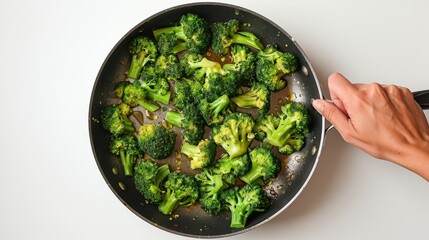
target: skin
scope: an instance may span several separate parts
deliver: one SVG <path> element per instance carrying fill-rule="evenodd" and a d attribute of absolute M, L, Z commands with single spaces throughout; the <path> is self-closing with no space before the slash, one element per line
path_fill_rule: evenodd
<path fill-rule="evenodd" d="M 367 84 L 353 84 L 339 73 L 333 73 L 327 78 L 332 101 L 320 99 L 313 101 L 313 107 L 329 121 L 338 131 L 346 142 L 353 145 L 374 157 L 395 163 L 412 171 L 429 181 L 429 126 L 426 118 L 420 106 L 416 103 L 410 90 L 406 88 L 393 85 L 381 85 L 377 83 Z"/>

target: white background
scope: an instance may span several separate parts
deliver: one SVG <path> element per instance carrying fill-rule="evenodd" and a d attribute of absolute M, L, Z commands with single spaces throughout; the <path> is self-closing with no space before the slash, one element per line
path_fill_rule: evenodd
<path fill-rule="evenodd" d="M 96 165 L 90 146 L 88 127 L 88 113 L 91 91 L 98 71 L 109 51 L 123 35 L 142 20 L 163 9 L 191 1 L 59 1 L 1 0 L 0 5 L 0 155 L 0 239 L 183 239 L 187 238 L 162 231 L 140 219 L 120 203 L 105 183 Z M 260 13 L 278 24 L 294 37 L 307 54 L 325 90 L 327 76 L 334 71 L 340 71 L 354 82 L 377 82 L 407 86 L 414 91 L 429 88 L 428 66 L 429 44 L 429 2 L 424 0 L 294 1 L 258 1 L 228 1 Z M 429 208 L 429 184 L 416 175 L 388 162 L 374 159 L 344 142 L 335 130 L 328 134 L 318 167 L 307 187 L 292 205 L 271 221 L 247 233 L 229 238 L 231 239 L 427 239 Z"/>

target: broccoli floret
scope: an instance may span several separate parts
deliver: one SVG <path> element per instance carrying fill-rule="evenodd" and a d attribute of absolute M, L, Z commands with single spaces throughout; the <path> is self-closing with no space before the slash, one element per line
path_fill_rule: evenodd
<path fill-rule="evenodd" d="M 155 65 L 155 69 L 157 74 L 162 77 L 167 79 L 168 80 L 173 80 L 175 81 L 181 78 L 182 74 L 182 67 L 178 59 L 175 55 L 171 54 L 167 55 L 162 55 L 157 58 Z"/>
<path fill-rule="evenodd" d="M 135 186 L 139 193 L 143 195 L 143 196 L 148 202 L 155 203 L 160 203 L 162 200 L 162 195 L 164 191 L 161 189 L 163 180 L 168 176 L 170 172 L 168 163 L 161 166 L 159 166 L 149 160 L 142 160 L 141 162 L 136 164 L 134 168 L 135 173 L 134 178 Z"/>
<path fill-rule="evenodd" d="M 128 77 L 134 79 L 138 79 L 142 68 L 146 63 L 155 61 L 157 53 L 157 49 L 155 43 L 147 37 L 135 37 L 131 42 L 129 46 L 129 53 L 132 55 L 131 64 L 127 74 Z"/>
<path fill-rule="evenodd" d="M 160 108 L 159 107 L 159 106 L 151 102 L 146 99 L 147 95 L 145 90 L 142 87 L 140 82 L 138 81 L 134 81 L 134 82 L 125 86 L 122 100 L 126 103 L 132 107 L 138 106 L 139 105 L 151 112 L 153 112 Z"/>
<path fill-rule="evenodd" d="M 256 211 L 264 211 L 269 205 L 269 199 L 266 192 L 262 188 L 261 186 L 254 184 L 249 184 L 240 188 L 236 187 L 223 191 L 220 196 L 224 207 L 231 212 L 231 221 L 230 228 L 242 228 L 246 226 L 247 220 L 252 213 Z"/>
<path fill-rule="evenodd" d="M 137 136 L 137 139 L 140 149 L 146 153 L 151 157 L 155 159 L 163 159 L 171 155 L 174 149 L 177 135 L 174 131 L 166 129 L 160 125 L 150 124 L 145 124 L 140 127 L 139 132 Z"/>
<path fill-rule="evenodd" d="M 216 161 L 215 165 L 212 167 L 215 174 L 220 174 L 225 182 L 232 185 L 236 183 L 237 178 L 243 175 L 249 171 L 251 163 L 247 153 L 239 157 L 234 158 L 230 158 L 227 154 L 224 154 L 220 159 Z"/>
<path fill-rule="evenodd" d="M 169 82 L 159 74 L 156 73 L 154 64 L 150 64 L 145 66 L 142 70 L 141 76 L 139 80 L 140 86 L 145 92 L 146 97 L 154 101 L 159 102 L 164 104 L 168 104 L 170 100 L 171 94 Z"/>
<path fill-rule="evenodd" d="M 206 99 L 201 100 L 200 106 L 200 110 L 208 126 L 214 126 L 223 122 L 224 117 L 227 112 L 230 101 L 229 96 L 225 94 L 223 95 L 212 102 L 210 102 Z"/>
<path fill-rule="evenodd" d="M 159 211 L 166 215 L 170 214 L 176 209 L 181 206 L 187 206 L 191 205 L 196 202 L 199 196 L 199 190 L 198 183 L 194 177 L 183 173 L 177 173 L 173 172 L 169 174 L 165 184 L 166 191 L 163 197 L 162 201 L 158 207 Z"/>
<path fill-rule="evenodd" d="M 260 41 L 253 33 L 249 32 L 238 32 L 240 23 L 237 19 L 233 19 L 227 22 L 220 22 L 214 23 L 211 29 L 212 31 L 212 48 L 216 54 L 220 55 L 224 55 L 228 53 L 231 44 L 240 44 L 244 45 L 260 50 L 264 47 L 263 46 Z"/>
<path fill-rule="evenodd" d="M 196 180 L 199 182 L 199 194 L 200 192 L 199 202 L 202 209 L 210 213 L 214 214 L 218 213 L 222 210 L 222 206 L 220 198 L 220 193 L 230 186 L 223 180 L 222 175 L 214 173 L 211 168 L 205 168 L 202 172 L 195 175 Z"/>
<path fill-rule="evenodd" d="M 122 98 L 123 96 L 125 87 L 129 84 L 131 83 L 127 81 L 122 81 L 118 83 L 117 83 L 115 87 L 115 94 L 118 98 Z"/>
<path fill-rule="evenodd" d="M 103 109 L 101 113 L 101 119 L 102 127 L 107 130 L 112 134 L 115 135 L 119 135 L 125 132 L 132 132 L 135 130 L 132 122 L 118 105 L 114 104 L 115 105 L 110 105 Z"/>
<path fill-rule="evenodd" d="M 193 102 L 194 100 L 191 90 L 190 81 L 187 80 L 189 79 L 183 79 L 175 82 L 174 93 L 174 97 L 173 102 L 175 107 L 181 110 L 187 105 Z"/>
<path fill-rule="evenodd" d="M 183 69 L 185 76 L 190 77 L 197 81 L 203 81 L 207 77 L 208 77 L 212 74 L 219 74 L 224 75 L 226 72 L 222 68 L 222 67 L 218 62 L 210 60 L 194 51 L 187 51 L 180 60 L 180 63 Z"/>
<path fill-rule="evenodd" d="M 231 48 L 231 56 L 234 63 L 228 63 L 223 65 L 222 68 L 227 71 L 233 71 L 237 72 L 241 82 L 252 82 L 256 80 L 255 71 L 255 63 L 256 57 L 254 53 L 250 51 L 250 49 L 244 45 L 234 44 Z"/>
<path fill-rule="evenodd" d="M 183 40 L 187 49 L 192 49 L 197 51 L 203 53 L 208 49 L 210 42 L 210 31 L 207 23 L 205 19 L 195 14 L 188 13 L 181 16 L 180 22 L 180 26 L 173 26 L 157 29 L 153 31 L 154 37 L 158 40 L 162 34 L 169 34 L 174 33 L 178 40 Z M 172 42 L 171 37 L 169 37 L 168 41 Z"/>
<path fill-rule="evenodd" d="M 281 111 L 277 119 L 271 116 L 262 117 L 257 123 L 255 129 L 258 134 L 262 140 L 274 146 L 278 147 L 280 152 L 290 154 L 293 149 L 299 151 L 304 146 L 303 139 L 305 134 L 309 132 L 310 124 L 310 117 L 307 109 L 302 103 L 292 102 L 281 107 Z"/>
<path fill-rule="evenodd" d="M 254 120 L 250 114 L 239 112 L 233 112 L 226 116 L 223 123 L 221 125 L 217 126 L 212 129 L 212 135 L 214 140 L 217 144 L 222 146 L 231 158 L 239 157 L 245 154 L 254 137 L 253 128 L 255 123 Z"/>
<path fill-rule="evenodd" d="M 183 136 L 186 141 L 196 146 L 202 138 L 204 134 L 205 130 L 205 122 L 199 110 L 197 103 L 193 102 L 183 108 L 182 113 L 178 112 L 172 111 L 167 112 L 165 120 L 169 123 L 175 126 L 183 129 Z"/>
<path fill-rule="evenodd" d="M 265 181 L 272 178 L 276 177 L 279 173 L 281 168 L 281 164 L 277 156 L 273 154 L 270 150 L 261 147 L 257 147 L 250 151 L 249 155 L 251 163 L 251 167 L 249 171 L 244 175 L 239 178 L 249 184 L 254 182 L 258 179 Z"/>
<path fill-rule="evenodd" d="M 257 108 L 263 112 L 265 112 L 269 110 L 270 106 L 270 92 L 265 85 L 259 82 L 254 82 L 251 87 L 249 91 L 246 92 L 231 99 L 238 107 L 245 108 Z"/>
<path fill-rule="evenodd" d="M 271 135 L 275 131 L 279 124 L 280 120 L 280 119 L 272 114 L 260 114 L 257 119 L 255 125 L 254 130 L 256 137 L 259 141 L 264 141 L 267 135 Z"/>
<path fill-rule="evenodd" d="M 204 79 L 205 81 L 202 87 L 202 93 L 204 97 L 210 102 L 214 101 L 220 97 L 225 94 L 229 97 L 235 96 L 239 87 L 239 77 L 236 72 L 229 72 L 224 75 L 220 74 L 212 74 Z"/>
<path fill-rule="evenodd" d="M 283 77 L 288 74 L 292 73 L 296 71 L 298 67 L 298 61 L 296 57 L 291 53 L 286 52 L 282 52 L 277 49 L 276 45 L 269 45 L 262 51 L 258 52 L 257 58 L 256 69 L 256 76 L 258 80 L 266 85 L 270 91 L 277 91 L 283 89 L 287 84 Z"/>
<path fill-rule="evenodd" d="M 185 154 L 190 160 L 190 165 L 191 169 L 201 169 L 206 167 L 212 164 L 216 156 L 216 144 L 214 141 L 207 139 L 203 139 L 197 144 L 199 145 L 194 145 L 187 142 L 182 143 L 181 153 Z"/>
<path fill-rule="evenodd" d="M 138 158 L 142 157 L 142 153 L 139 148 L 137 142 L 133 136 L 129 134 L 124 134 L 126 135 L 116 136 L 111 139 L 110 146 L 110 152 L 120 157 L 122 166 L 123 166 L 125 176 L 133 176 L 133 168 Z"/>
<path fill-rule="evenodd" d="M 160 53 L 162 55 L 176 54 L 187 49 L 186 45 L 183 41 L 179 43 L 175 32 L 170 32 L 168 33 L 164 33 L 160 34 L 157 42 L 157 46 Z"/>

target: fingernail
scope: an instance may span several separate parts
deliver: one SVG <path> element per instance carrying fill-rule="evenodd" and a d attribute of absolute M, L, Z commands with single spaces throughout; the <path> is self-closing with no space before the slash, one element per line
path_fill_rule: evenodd
<path fill-rule="evenodd" d="M 312 104 L 315 109 L 320 113 L 322 113 L 323 110 L 325 106 L 323 102 L 320 100 L 317 99 L 313 101 Z"/>

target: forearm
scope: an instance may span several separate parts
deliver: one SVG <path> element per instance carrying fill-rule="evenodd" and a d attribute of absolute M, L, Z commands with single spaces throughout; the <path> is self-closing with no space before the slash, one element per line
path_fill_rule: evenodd
<path fill-rule="evenodd" d="M 391 161 L 408 169 L 414 172 L 422 177 L 428 181 L 429 181 L 429 141 L 424 141 L 417 144 L 412 144 L 404 148 L 401 152 L 399 150 L 396 155 L 391 157 L 390 160 Z"/>

